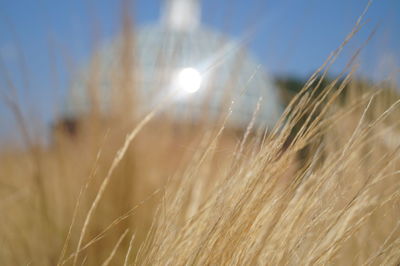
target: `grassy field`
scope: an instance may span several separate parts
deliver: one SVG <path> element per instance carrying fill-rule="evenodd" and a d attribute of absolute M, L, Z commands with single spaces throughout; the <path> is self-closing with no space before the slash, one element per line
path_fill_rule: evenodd
<path fill-rule="evenodd" d="M 249 121 L 248 127 L 240 130 L 229 127 L 230 105 L 217 122 L 200 124 L 176 123 L 166 113 L 155 111 L 133 120 L 117 110 L 127 110 L 120 101 L 115 115 L 106 119 L 96 112 L 81 118 L 76 134 L 68 134 L 62 124 L 54 128 L 52 145 L 42 146 L 25 133 L 26 149 L 10 148 L 0 153 L 0 265 L 398 265 L 400 261 L 400 131 L 398 120 L 400 99 L 388 83 L 360 83 L 355 77 L 354 58 L 350 60 L 349 68 L 332 81 L 323 83 L 330 66 L 345 44 L 346 40 L 291 100 L 277 125 L 272 129 L 258 128 Z M 131 64 L 127 63 L 120 68 L 130 74 Z M 117 86 L 125 87 L 130 82 L 129 77 Z M 348 39 L 360 28 L 358 23 Z M 18 106 L 13 107 L 18 121 Z M 19 123 L 24 132 L 23 119 Z M 254 106 L 254 118 L 258 107 Z"/>

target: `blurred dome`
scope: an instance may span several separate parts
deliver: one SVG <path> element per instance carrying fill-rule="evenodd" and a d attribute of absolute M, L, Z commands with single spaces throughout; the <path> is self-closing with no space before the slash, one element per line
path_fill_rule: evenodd
<path fill-rule="evenodd" d="M 277 90 L 260 65 L 236 41 L 231 41 L 223 35 L 214 31 L 201 26 L 193 26 L 186 29 L 169 27 L 167 23 L 157 25 L 142 27 L 135 30 L 129 53 L 134 59 L 132 68 L 134 96 L 137 110 L 144 112 L 151 110 L 170 95 L 171 105 L 166 108 L 167 112 L 180 121 L 201 119 L 206 115 L 211 119 L 217 119 L 224 110 L 234 101 L 232 114 L 228 122 L 232 126 L 243 127 L 249 123 L 257 106 L 257 102 L 261 99 L 261 104 L 257 116 L 256 124 L 272 126 L 280 116 L 282 109 Z M 97 93 L 100 110 L 106 114 L 111 110 L 114 90 L 113 83 L 116 74 L 124 70 L 120 58 L 124 43 L 124 39 L 117 39 L 105 45 L 95 53 L 98 80 Z M 89 95 L 86 85 L 90 80 L 89 68 L 85 68 L 77 79 L 72 83 L 72 96 L 69 101 L 68 106 L 69 114 L 75 116 L 87 112 L 90 107 Z"/>

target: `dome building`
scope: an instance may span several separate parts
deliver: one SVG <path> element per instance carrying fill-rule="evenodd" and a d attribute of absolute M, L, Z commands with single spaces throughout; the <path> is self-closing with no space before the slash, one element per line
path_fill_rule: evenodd
<path fill-rule="evenodd" d="M 233 100 L 232 113 L 228 122 L 229 126 L 242 128 L 248 124 L 253 116 L 258 102 L 260 102 L 256 120 L 257 125 L 272 127 L 280 116 L 282 109 L 277 89 L 260 65 L 245 51 L 240 42 L 230 40 L 224 35 L 206 27 L 201 24 L 200 4 L 198 0 L 166 0 L 163 13 L 160 23 L 135 29 L 128 47 L 126 47 L 126 39 L 121 37 L 101 47 L 94 56 L 97 82 L 94 102 L 90 89 L 86 89 L 92 78 L 88 66 L 80 73 L 80 77 L 72 84 L 72 93 L 67 108 L 69 116 L 75 117 L 87 113 L 96 104 L 101 114 L 109 114 L 115 104 L 115 81 L 121 73 L 121 49 L 128 49 L 125 53 L 133 57 L 131 88 L 135 92 L 124 94 L 123 98 L 131 98 L 136 110 L 143 115 L 166 101 L 166 106 L 163 111 L 178 121 L 188 121 L 195 122 L 202 119 L 206 116 L 208 120 L 216 120 L 230 107 Z"/>

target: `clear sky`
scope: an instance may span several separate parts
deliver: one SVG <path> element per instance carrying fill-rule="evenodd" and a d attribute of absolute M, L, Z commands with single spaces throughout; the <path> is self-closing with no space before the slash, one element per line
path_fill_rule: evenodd
<path fill-rule="evenodd" d="M 67 87 L 69 78 L 76 68 L 88 60 L 95 42 L 101 43 L 115 36 L 120 28 L 121 2 L 117 0 L 0 0 L 0 54 L 2 61 L 0 65 L 0 90 L 9 92 L 6 79 L 11 80 L 18 89 L 26 113 L 47 123 L 59 108 Z M 209 27 L 224 33 L 234 39 L 239 40 L 251 29 L 255 29 L 249 47 L 250 52 L 273 75 L 292 74 L 305 77 L 318 68 L 332 51 L 337 48 L 353 27 L 357 19 L 367 4 L 368 0 L 203 0 L 202 22 Z M 366 17 L 366 25 L 350 44 L 333 68 L 334 74 L 341 70 L 349 57 L 368 37 L 376 27 L 377 32 L 364 51 L 360 59 L 361 73 L 369 77 L 378 78 L 400 65 L 400 0 L 374 0 Z M 161 0 L 135 0 L 133 4 L 132 12 L 136 26 L 155 23 L 159 20 Z M 0 98 L 0 136 L 10 133 L 15 126 L 2 100 Z"/>

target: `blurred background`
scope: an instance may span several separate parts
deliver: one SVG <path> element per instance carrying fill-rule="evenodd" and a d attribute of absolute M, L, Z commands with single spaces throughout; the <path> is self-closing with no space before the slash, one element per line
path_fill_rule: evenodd
<path fill-rule="evenodd" d="M 18 137 L 15 120 L 4 100 L 4 94 L 15 94 L 23 113 L 27 113 L 28 121 L 35 121 L 36 130 L 48 129 L 56 117 L 62 116 L 68 108 L 67 104 L 70 90 L 80 71 L 87 66 L 93 55 L 99 48 L 116 39 L 123 30 L 123 15 L 129 13 L 131 29 L 140 29 L 165 22 L 168 2 L 140 0 L 132 1 L 77 1 L 31 1 L 27 0 L 15 1 L 2 0 L 0 4 L 0 79 L 2 98 L 0 102 L 0 141 L 3 146 Z M 264 1 L 258 0 L 240 1 L 204 0 L 199 2 L 195 15 L 203 28 L 221 35 L 245 48 L 256 64 L 260 64 L 267 74 L 271 83 L 288 84 L 295 87 L 304 82 L 341 43 L 353 27 L 357 19 L 364 9 L 368 1 L 318 1 L 314 0 L 296 1 Z M 357 74 L 369 80 L 381 80 L 398 71 L 400 39 L 399 29 L 400 25 L 400 3 L 395 0 L 374 1 L 366 16 L 366 22 L 361 31 L 354 38 L 330 70 L 332 75 L 339 73 L 347 63 L 349 57 L 367 40 L 371 33 L 375 32 L 374 36 L 369 42 L 358 59 L 361 65 Z M 154 48 L 149 47 L 145 53 L 156 53 L 157 43 Z M 201 47 L 209 47 L 205 40 Z M 44 136 L 49 133 L 43 132 L 39 135 Z M 161 42 L 161 38 L 151 42 Z"/>

